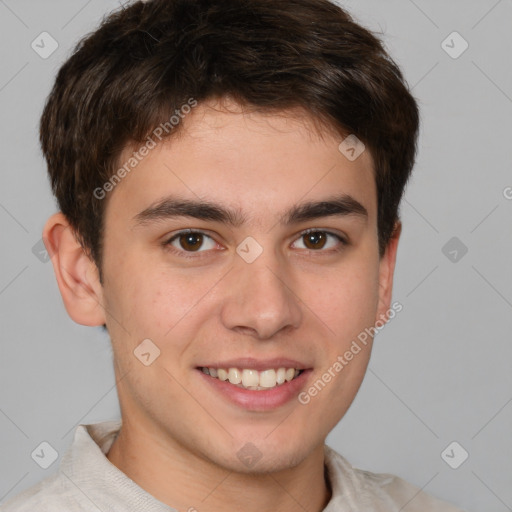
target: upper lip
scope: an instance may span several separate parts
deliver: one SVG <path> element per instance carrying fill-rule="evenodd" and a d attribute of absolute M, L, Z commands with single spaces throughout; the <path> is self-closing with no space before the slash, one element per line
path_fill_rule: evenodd
<path fill-rule="evenodd" d="M 251 369 L 259 371 L 270 369 L 277 369 L 282 367 L 287 368 L 293 368 L 301 370 L 309 368 L 307 364 L 299 361 L 287 358 L 278 357 L 278 358 L 267 359 L 243 358 L 233 359 L 216 362 L 202 364 L 197 367 L 202 368 L 202 367 L 209 368 L 220 368 L 227 369 L 231 368 L 244 369 Z"/>

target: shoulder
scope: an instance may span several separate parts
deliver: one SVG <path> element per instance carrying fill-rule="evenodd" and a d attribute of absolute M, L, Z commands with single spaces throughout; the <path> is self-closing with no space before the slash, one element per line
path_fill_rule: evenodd
<path fill-rule="evenodd" d="M 59 471 L 18 494 L 4 503 L 0 505 L 0 512 L 58 512 L 65 510 L 71 512 L 84 510 L 80 506 L 75 494 L 76 490 L 70 481 Z"/>
<path fill-rule="evenodd" d="M 326 446 L 326 463 L 333 494 L 333 506 L 325 508 L 325 512 L 333 512 L 351 507 L 364 511 L 381 512 L 464 512 L 460 508 L 429 495 L 416 486 L 394 475 L 386 473 L 375 473 L 355 468 L 343 457 L 330 447 Z"/>
<path fill-rule="evenodd" d="M 400 510 L 404 512 L 463 512 L 460 508 L 426 493 L 416 486 L 394 475 L 383 473 L 380 474 L 356 469 L 354 470 L 367 489 L 373 494 L 377 496 L 382 496 L 382 499 L 397 507 L 396 510 Z"/>

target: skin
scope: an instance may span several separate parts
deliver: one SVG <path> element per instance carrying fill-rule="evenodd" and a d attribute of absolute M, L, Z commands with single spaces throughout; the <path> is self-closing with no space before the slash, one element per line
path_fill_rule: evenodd
<path fill-rule="evenodd" d="M 324 439 L 346 412 L 360 387 L 370 357 L 371 341 L 305 406 L 295 399 L 270 411 L 251 411 L 232 404 L 206 384 L 196 367 L 202 363 L 241 357 L 299 359 L 312 369 L 304 389 L 310 386 L 347 350 L 358 334 L 384 316 L 390 307 L 393 277 L 400 223 L 382 258 L 378 254 L 376 189 L 369 150 L 351 163 L 337 148 L 343 137 L 329 130 L 317 130 L 306 116 L 295 111 L 271 115 L 247 111 L 226 102 L 219 104 L 200 104 L 185 119 L 178 135 L 159 145 L 107 195 L 101 284 L 96 267 L 78 244 L 63 214 L 50 217 L 43 232 L 66 309 L 77 323 L 94 326 L 106 323 L 111 337 L 123 426 L 108 455 L 108 460 L 159 500 L 179 510 L 222 511 L 297 510 L 297 502 L 308 511 L 322 511 L 332 495 L 324 478 Z M 170 194 L 189 199 L 207 199 L 245 214 L 247 221 L 236 228 L 216 221 L 180 217 L 137 226 L 134 216 Z M 299 203 L 327 199 L 341 193 L 349 194 L 367 209 L 368 219 L 357 216 L 328 216 L 288 226 L 281 223 L 282 212 Z M 207 233 L 199 252 L 188 251 L 176 240 L 173 251 L 162 244 L 186 227 Z M 132 352 L 147 337 L 160 349 L 160 355 L 149 367 L 142 364 Z M 250 235 L 264 250 L 250 265 L 235 252 L 238 245 Z M 309 227 L 336 233 L 348 240 L 346 246 L 330 235 L 325 243 L 311 246 L 301 232 Z M 236 454 L 249 441 L 263 454 L 256 465 L 248 469 Z M 127 147 L 120 160 L 121 164 L 133 150 Z"/>

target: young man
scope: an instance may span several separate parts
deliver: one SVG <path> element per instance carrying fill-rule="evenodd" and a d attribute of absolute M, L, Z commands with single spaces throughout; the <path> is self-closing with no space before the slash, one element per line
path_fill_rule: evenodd
<path fill-rule="evenodd" d="M 49 218 L 43 234 L 67 312 L 76 323 L 106 327 L 111 337 L 122 421 L 79 426 L 57 473 L 2 506 L 7 511 L 262 511 L 457 511 L 455 507 L 435 499 L 397 477 L 354 469 L 343 457 L 325 445 L 326 436 L 346 413 L 360 386 L 368 363 L 376 327 L 396 312 L 390 298 L 400 226 L 398 204 L 413 166 L 418 125 L 417 105 L 405 86 L 401 73 L 376 38 L 328 0 L 155 0 L 135 3 L 109 16 L 98 30 L 83 40 L 59 73 L 41 120 L 41 139 L 53 189 L 62 211 Z"/>

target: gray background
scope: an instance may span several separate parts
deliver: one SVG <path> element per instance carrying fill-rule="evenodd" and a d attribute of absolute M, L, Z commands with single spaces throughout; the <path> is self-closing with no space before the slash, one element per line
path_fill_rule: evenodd
<path fill-rule="evenodd" d="M 512 1 L 352 0 L 343 3 L 358 21 L 375 31 L 383 31 L 387 48 L 402 67 L 422 110 L 422 127 L 418 161 L 401 209 L 404 228 L 397 263 L 394 298 L 403 304 L 403 311 L 378 334 L 367 377 L 350 411 L 327 440 L 358 468 L 397 474 L 429 492 L 473 511 L 512 511 L 512 193 L 512 183 Z M 108 338 L 101 330 L 74 325 L 64 310 L 50 263 L 41 261 L 32 252 L 47 217 L 55 210 L 38 145 L 37 127 L 41 111 L 56 72 L 79 37 L 93 29 L 103 15 L 120 4 L 113 0 L 0 0 L 0 55 L 1 156 L 0 217 L 1 238 L 0 293 L 1 338 L 0 377 L 0 502 L 5 500 L 57 470 L 58 461 L 44 471 L 31 459 L 31 452 L 43 441 L 49 442 L 61 456 L 70 443 L 75 425 L 116 418 L 119 414 Z M 455 440 L 469 453 L 469 457 L 457 470 L 447 466 L 440 453 Z M 60 46 L 49 58 L 43 59 L 30 47 L 42 31 L 48 31 Z M 469 48 L 456 59 L 447 54 L 441 43 L 455 30 L 469 43 Z M 461 50 L 461 39 L 448 38 L 452 53 Z M 460 457 L 460 447 L 450 452 L 452 463 Z M 453 236 L 455 245 L 442 249 Z"/>

